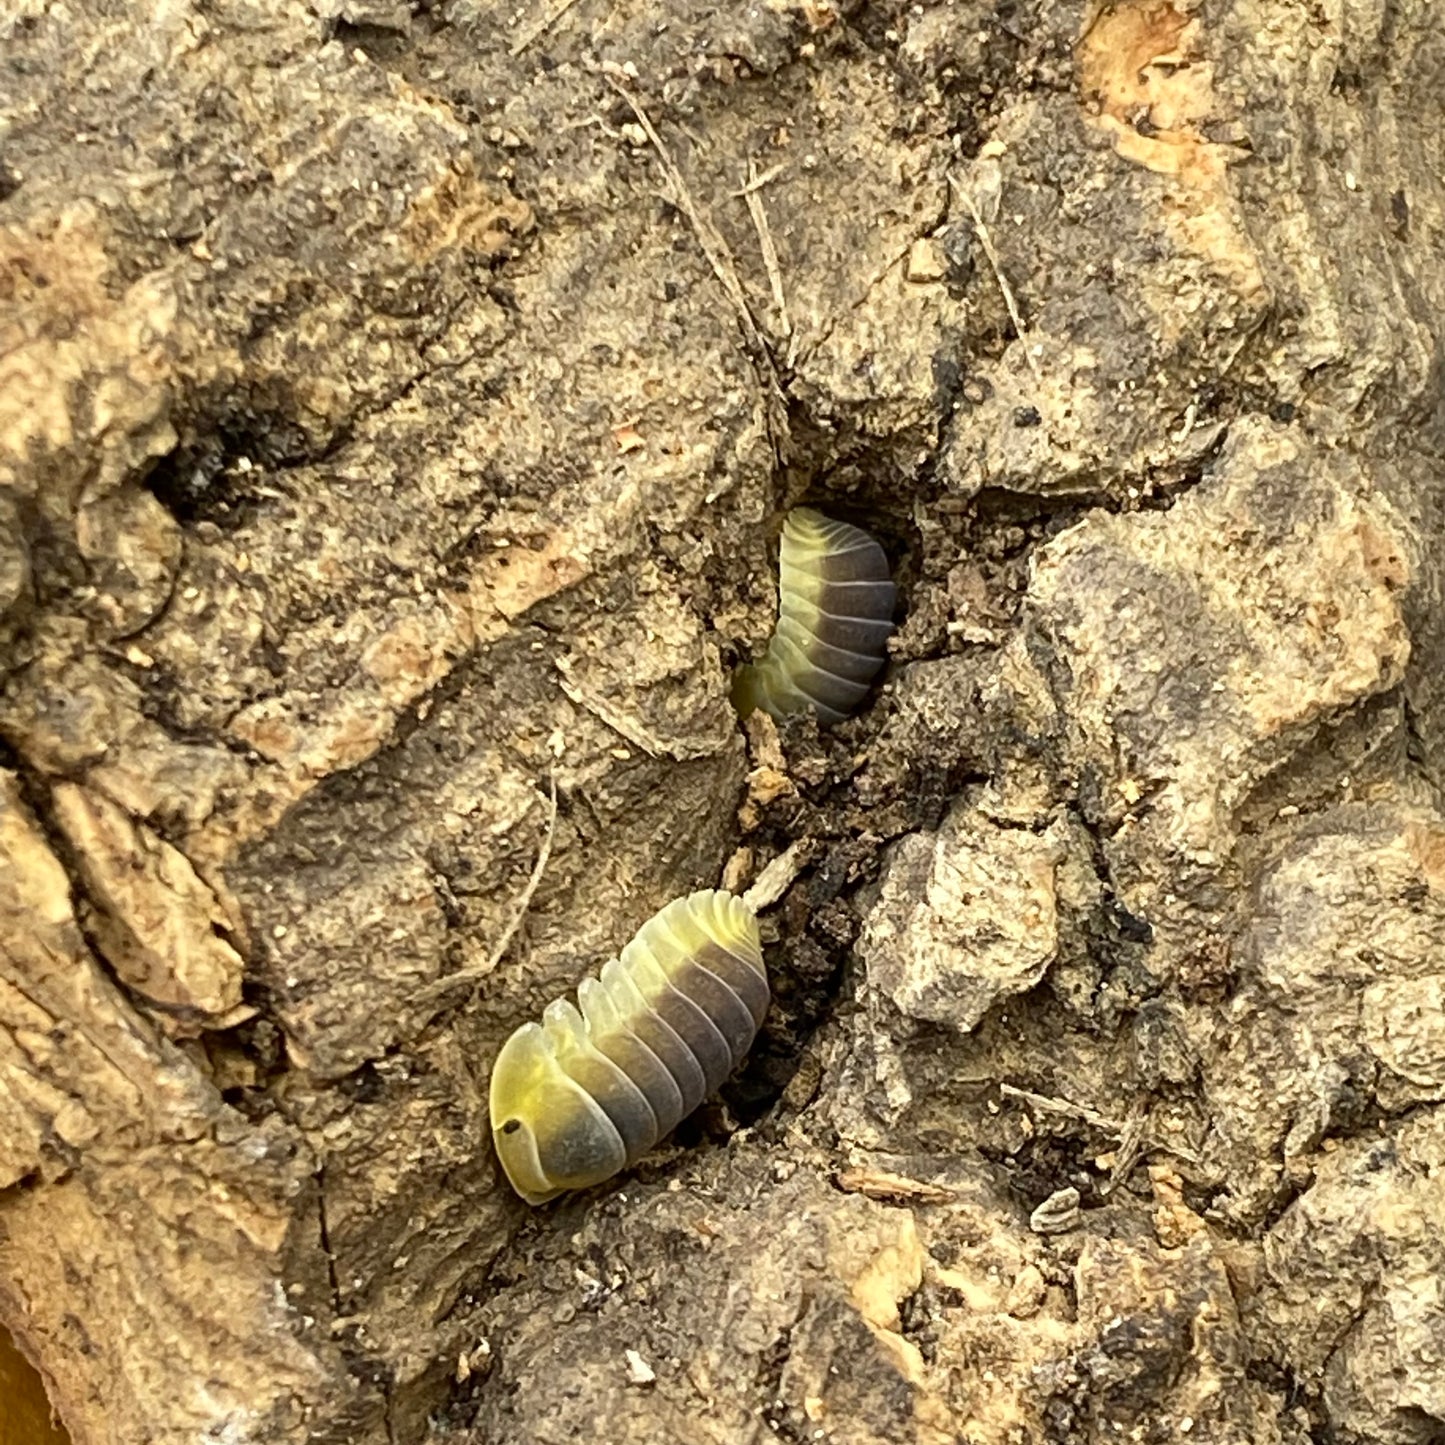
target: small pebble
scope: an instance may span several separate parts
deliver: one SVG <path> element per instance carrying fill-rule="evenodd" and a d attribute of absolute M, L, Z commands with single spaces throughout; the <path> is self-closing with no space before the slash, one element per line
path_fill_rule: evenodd
<path fill-rule="evenodd" d="M 649 1386 L 655 1382 L 656 1376 L 654 1371 L 636 1350 L 628 1348 L 625 1352 L 629 1384 L 640 1387 Z"/>

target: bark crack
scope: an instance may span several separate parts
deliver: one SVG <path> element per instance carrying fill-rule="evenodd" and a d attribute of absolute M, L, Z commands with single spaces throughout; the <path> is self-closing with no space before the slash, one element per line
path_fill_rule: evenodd
<path fill-rule="evenodd" d="M 327 1268 L 333 1316 L 338 1321 L 346 1317 L 335 1257 L 331 1241 L 326 1202 L 326 1165 L 319 1162 L 314 1172 L 317 1188 L 317 1215 L 320 1241 Z"/>

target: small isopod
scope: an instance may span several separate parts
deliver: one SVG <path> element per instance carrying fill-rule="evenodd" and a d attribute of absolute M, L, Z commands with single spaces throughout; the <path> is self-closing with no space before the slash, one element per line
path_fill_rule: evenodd
<path fill-rule="evenodd" d="M 645 923 L 620 955 L 577 987 L 579 1007 L 562 998 L 545 1008 L 542 1021 L 523 1024 L 505 1043 L 493 1067 L 490 1084 L 490 1119 L 497 1154 L 514 1189 L 528 1204 L 540 1205 L 562 1192 L 601 1183 L 637 1160 L 725 1080 L 749 1049 L 768 1007 L 769 991 L 756 916 L 740 899 L 722 890 L 703 890 L 673 901 Z"/>
<path fill-rule="evenodd" d="M 763 660 L 737 669 L 732 702 L 742 717 L 759 708 L 776 718 L 810 710 L 824 723 L 841 722 L 859 705 L 884 661 L 886 640 L 892 632 L 895 591 L 886 554 L 868 532 L 806 508 L 796 508 L 786 516 L 780 549 L 779 618 Z"/>

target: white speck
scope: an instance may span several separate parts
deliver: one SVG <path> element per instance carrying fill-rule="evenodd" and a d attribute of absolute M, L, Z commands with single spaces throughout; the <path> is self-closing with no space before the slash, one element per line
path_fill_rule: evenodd
<path fill-rule="evenodd" d="M 643 1387 L 653 1384 L 656 1379 L 656 1374 L 638 1352 L 633 1349 L 626 1349 L 625 1354 L 629 1383 L 639 1387 Z"/>

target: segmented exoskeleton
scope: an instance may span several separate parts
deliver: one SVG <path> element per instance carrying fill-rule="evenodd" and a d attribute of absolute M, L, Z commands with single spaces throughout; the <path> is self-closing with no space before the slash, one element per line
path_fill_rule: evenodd
<path fill-rule="evenodd" d="M 578 986 L 579 1008 L 563 998 L 545 1009 L 542 1023 L 526 1023 L 506 1041 L 493 1067 L 490 1086 L 490 1117 L 497 1153 L 513 1187 L 529 1204 L 541 1204 L 564 1191 L 599 1184 L 639 1158 L 721 1084 L 747 1052 L 767 1009 L 769 993 L 756 918 L 741 900 L 724 891 L 703 890 L 670 903 L 644 925 L 617 958 Z"/>
<path fill-rule="evenodd" d="M 810 508 L 796 508 L 786 517 L 780 549 L 779 621 L 762 660 L 739 668 L 733 686 L 733 703 L 742 717 L 759 708 L 776 718 L 811 710 L 824 723 L 840 722 L 859 705 L 885 659 L 885 644 L 893 629 L 895 589 L 886 555 L 876 539 L 858 527 L 828 518 Z"/>

